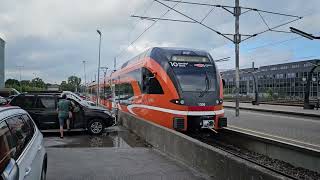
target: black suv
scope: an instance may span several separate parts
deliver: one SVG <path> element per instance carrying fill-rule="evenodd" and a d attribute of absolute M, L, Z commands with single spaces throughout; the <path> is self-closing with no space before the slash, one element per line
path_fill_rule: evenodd
<path fill-rule="evenodd" d="M 19 94 L 10 101 L 9 105 L 14 106 L 18 106 L 27 111 L 31 115 L 38 127 L 38 128 L 42 130 L 59 129 L 59 125 L 57 109 L 57 104 L 60 99 L 60 94 Z M 74 99 L 68 99 L 72 101 L 75 106 L 73 109 L 73 117 L 70 125 L 72 129 L 77 129 L 88 130 L 92 134 L 101 134 L 105 128 L 113 125 L 114 119 L 109 111 L 105 109 L 89 105 L 81 102 Z"/>

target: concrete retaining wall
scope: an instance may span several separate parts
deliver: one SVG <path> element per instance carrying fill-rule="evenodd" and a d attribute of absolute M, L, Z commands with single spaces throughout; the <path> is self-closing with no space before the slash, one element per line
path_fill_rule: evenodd
<path fill-rule="evenodd" d="M 256 180 L 287 179 L 280 175 L 266 169 L 244 160 L 218 149 L 182 134 L 178 132 L 141 119 L 137 119 L 136 117 L 124 112 L 119 112 L 119 120 L 121 124 L 131 130 L 138 135 L 143 138 L 154 147 L 154 148 L 171 157 L 202 173 L 206 174 L 216 180 Z"/>

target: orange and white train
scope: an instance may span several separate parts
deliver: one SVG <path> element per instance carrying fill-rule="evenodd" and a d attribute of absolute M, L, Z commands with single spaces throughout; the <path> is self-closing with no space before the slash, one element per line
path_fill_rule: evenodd
<path fill-rule="evenodd" d="M 125 114 L 129 113 L 134 116 L 138 117 L 175 130 L 182 131 L 201 129 L 209 129 L 216 130 L 227 126 L 227 119 L 224 115 L 223 102 L 223 89 L 222 80 L 217 68 L 210 54 L 204 51 L 190 49 L 153 47 L 149 49 L 123 64 L 121 68 L 114 72 L 100 83 L 100 103 L 110 109 L 116 107 Z M 97 84 L 92 84 L 89 91 L 94 95 L 97 90 Z"/>

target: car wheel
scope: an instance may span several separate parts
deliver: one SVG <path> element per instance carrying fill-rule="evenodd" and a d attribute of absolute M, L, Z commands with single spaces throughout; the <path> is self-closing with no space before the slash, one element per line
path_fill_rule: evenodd
<path fill-rule="evenodd" d="M 41 180 L 46 180 L 46 171 L 45 167 L 42 167 L 41 176 Z"/>
<path fill-rule="evenodd" d="M 104 123 L 101 120 L 97 119 L 95 120 L 93 120 L 89 122 L 88 127 L 89 133 L 94 135 L 98 135 L 102 134 L 103 131 L 105 127 Z"/>

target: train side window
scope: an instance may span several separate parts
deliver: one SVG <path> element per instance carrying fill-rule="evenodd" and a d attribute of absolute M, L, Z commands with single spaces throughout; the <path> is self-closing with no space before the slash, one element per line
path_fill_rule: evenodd
<path fill-rule="evenodd" d="M 132 85 L 130 83 L 126 83 L 125 85 L 125 89 L 126 95 L 128 99 L 132 97 L 133 95 L 134 97 L 134 93 Z"/>
<path fill-rule="evenodd" d="M 142 80 L 143 78 L 142 87 L 142 92 L 145 94 L 163 94 L 163 90 L 159 82 L 155 76 L 154 78 L 154 74 L 149 70 L 145 68 L 143 68 L 142 71 Z"/>
<path fill-rule="evenodd" d="M 141 69 L 137 69 L 135 70 L 134 70 L 128 73 L 128 76 L 136 80 L 141 88 L 142 84 L 141 79 Z"/>
<path fill-rule="evenodd" d="M 110 86 L 108 86 L 104 88 L 104 92 L 106 100 L 107 99 L 111 99 L 112 97 L 112 92 Z"/>

